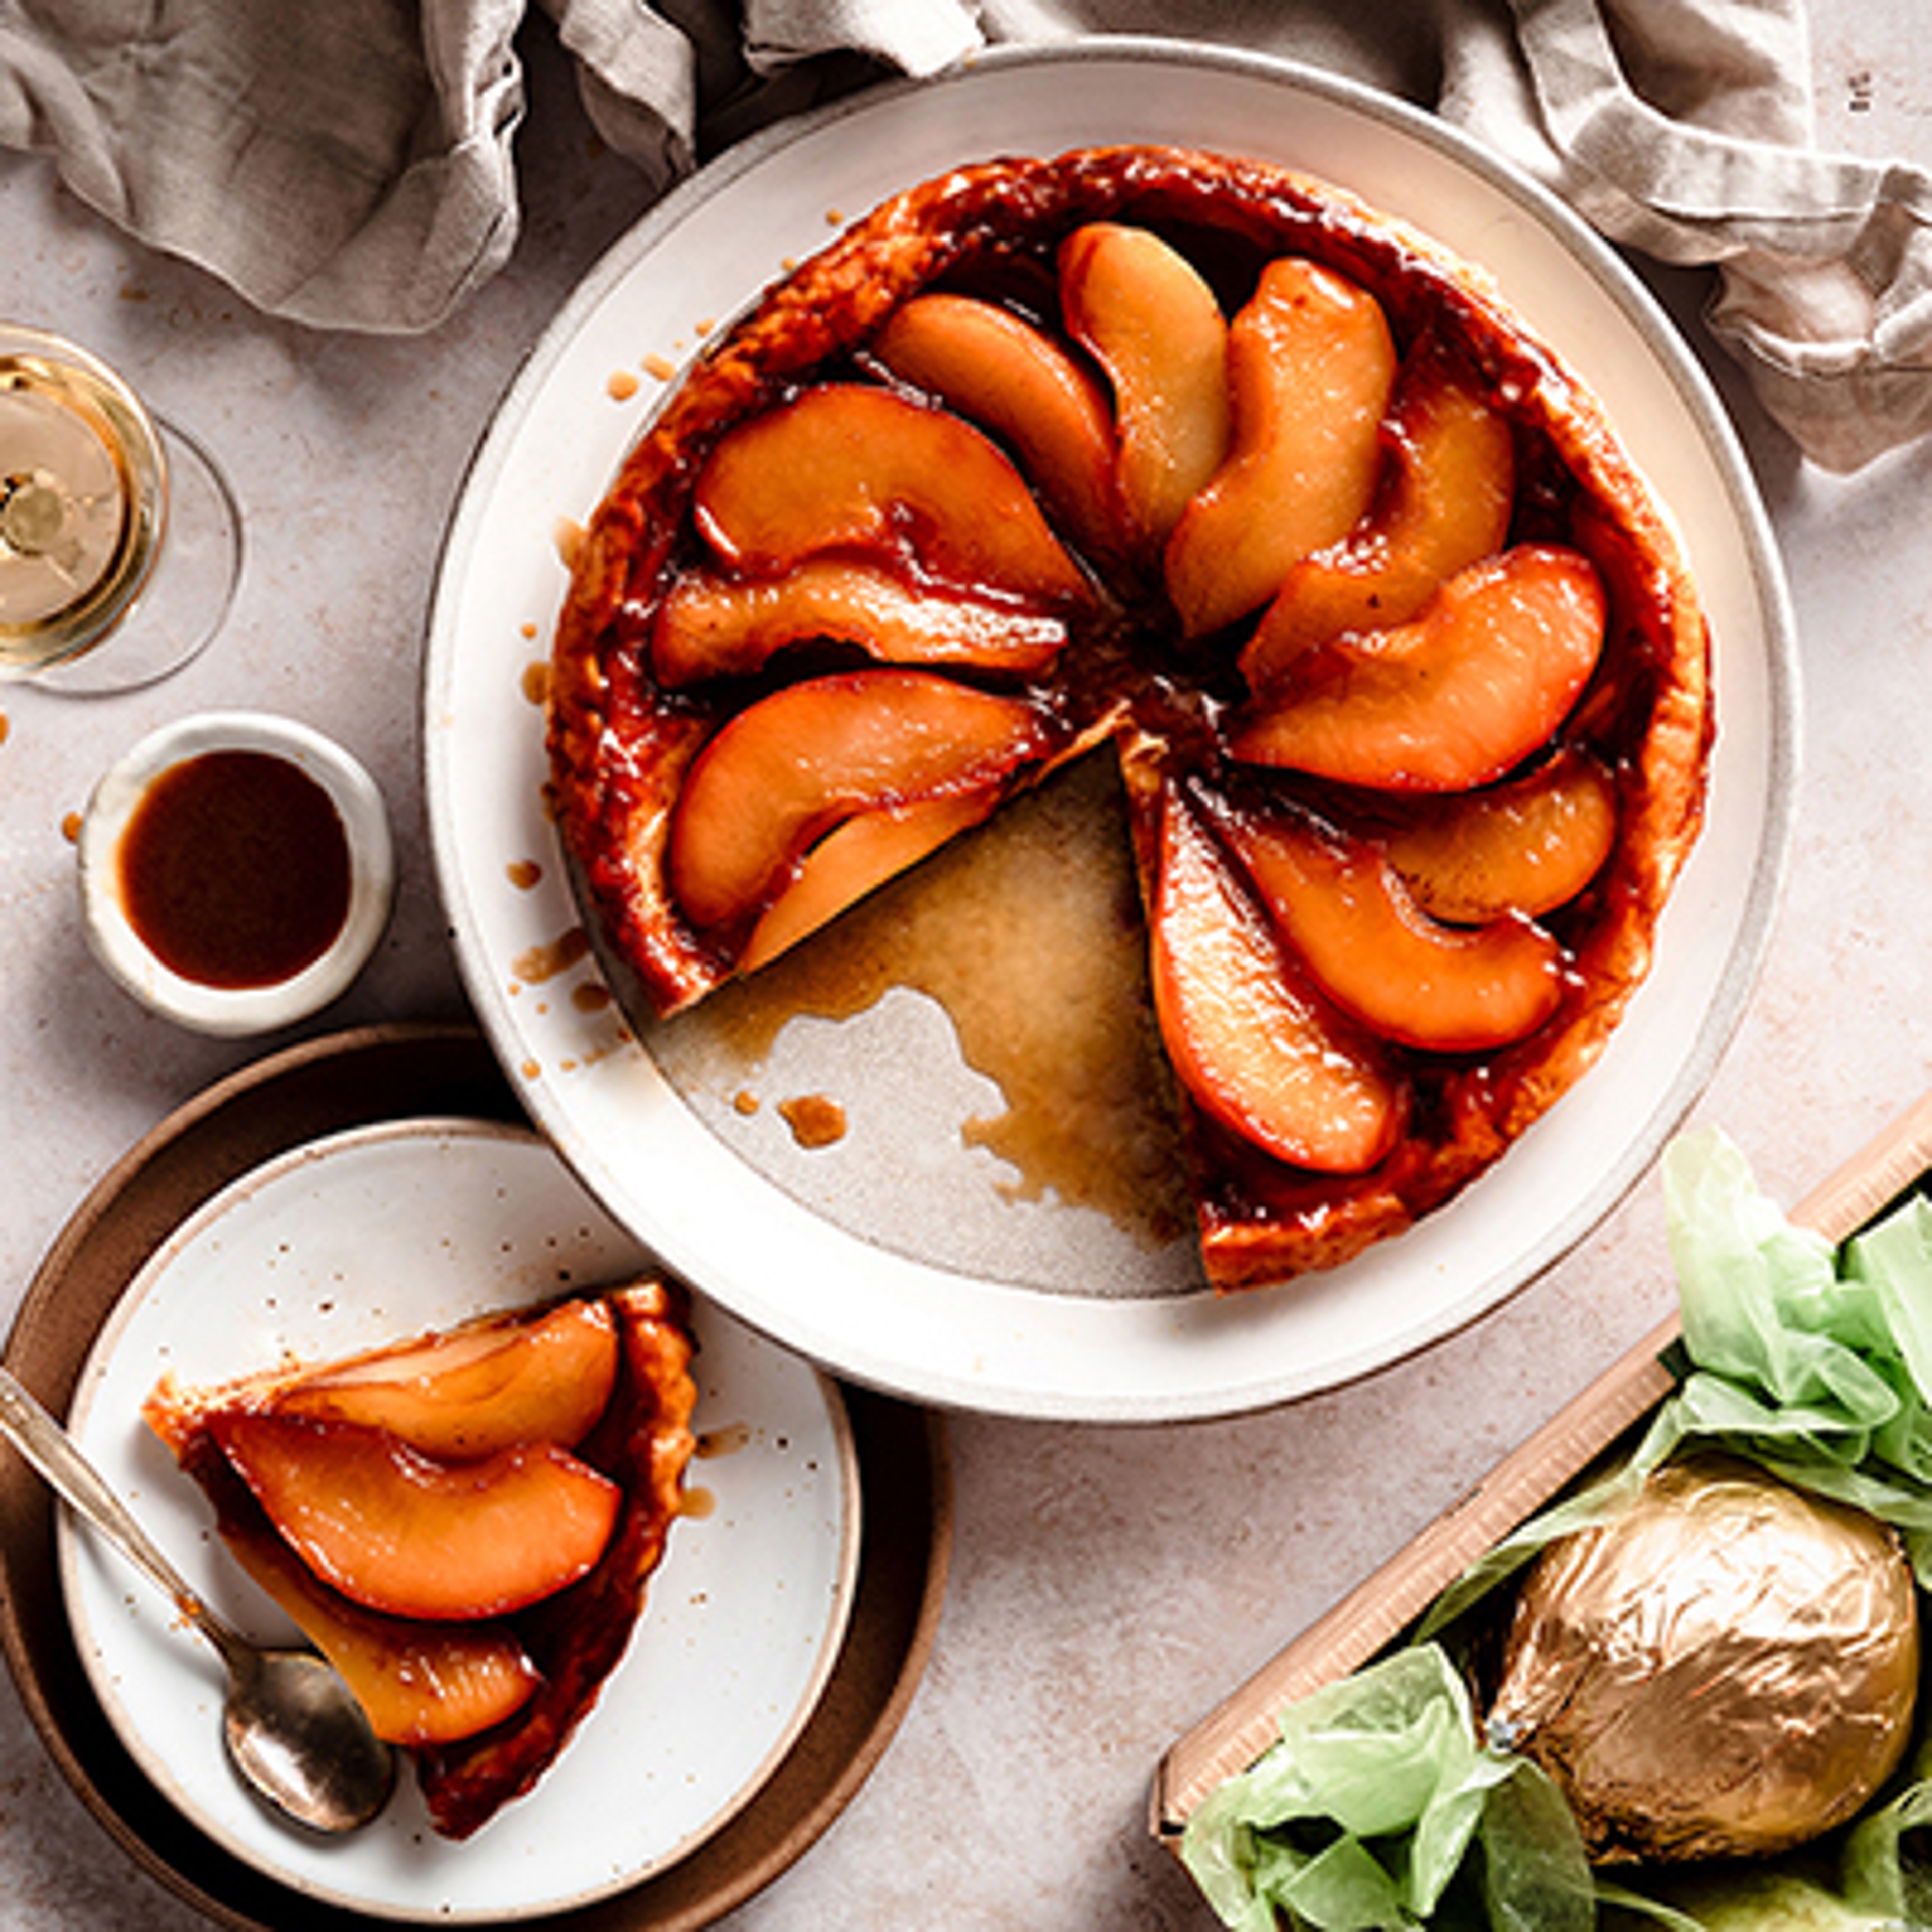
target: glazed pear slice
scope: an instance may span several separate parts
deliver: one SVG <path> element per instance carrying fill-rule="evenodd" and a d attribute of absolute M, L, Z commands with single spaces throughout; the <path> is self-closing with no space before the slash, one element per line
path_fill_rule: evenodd
<path fill-rule="evenodd" d="M 622 1498 L 616 1483 L 552 1444 L 523 1445 L 476 1462 L 446 1463 L 425 1456 L 378 1430 L 302 1418 L 242 1412 L 217 1414 L 210 1423 L 214 1438 L 280 1534 L 320 1580 L 364 1606 L 403 1618 L 465 1621 L 502 1615 L 554 1594 L 590 1570 L 609 1540 Z"/>
<path fill-rule="evenodd" d="M 932 578 L 968 590 L 988 587 L 1046 602 L 1085 602 L 1090 586 L 1053 533 L 1018 469 L 986 435 L 950 410 L 926 406 L 884 388 L 850 382 L 815 386 L 728 432 L 701 470 L 692 505 L 695 523 L 719 559 L 748 574 L 778 577 L 812 556 L 836 550 L 913 562 Z"/>
<path fill-rule="evenodd" d="M 1022 466 L 1054 518 L 1089 555 L 1105 557 L 1120 550 L 1124 534 L 1114 470 L 1113 416 L 1103 388 L 1090 370 L 1041 328 L 1000 304 L 958 294 L 938 292 L 916 296 L 896 310 L 874 343 L 874 354 L 895 376 L 937 397 L 1016 452 Z"/>
<path fill-rule="evenodd" d="M 608 1402 L 618 1369 L 619 1343 L 609 1304 L 600 1299 L 577 1298 L 509 1322 L 494 1313 L 460 1328 L 340 1363 L 294 1384 L 269 1405 L 274 1412 L 378 1428 L 427 1455 L 450 1460 L 480 1460 L 524 1442 L 550 1442 L 572 1448 L 588 1434 Z"/>
<path fill-rule="evenodd" d="M 842 557 L 811 557 L 777 579 L 731 580 L 708 572 L 682 577 L 662 600 L 652 626 L 652 668 L 663 687 L 677 690 L 712 676 L 755 674 L 777 652 L 794 645 L 821 640 L 850 644 L 879 662 L 975 668 L 1015 676 L 1036 674 L 1052 663 L 1066 640 L 1062 619 L 1016 602 L 915 585 L 891 568 Z"/>
<path fill-rule="evenodd" d="M 1579 552 L 1556 546 L 1520 546 L 1456 574 L 1416 620 L 1388 631 L 1351 634 L 1300 656 L 1236 725 L 1229 740 L 1234 757 L 1379 790 L 1438 792 L 1467 790 L 1501 777 L 1546 742 L 1574 705 L 1595 667 L 1605 635 L 1606 593 L 1593 565 Z"/>
<path fill-rule="evenodd" d="M 1000 790 L 991 788 L 860 813 L 840 824 L 804 855 L 793 880 L 760 917 L 738 963 L 740 971 L 754 971 L 825 925 L 879 886 L 910 868 L 958 835 L 984 821 L 1000 800 Z"/>
<path fill-rule="evenodd" d="M 1218 827 L 1258 892 L 1276 929 L 1336 1004 L 1382 1036 L 1426 1051 L 1454 1053 L 1490 1049 L 1527 1036 L 1549 1018 L 1560 1002 L 1564 983 L 1562 952 L 1550 935 L 1528 920 L 1510 914 L 1474 930 L 1443 925 L 1420 910 L 1388 861 L 1373 847 L 1296 816 L 1262 818 L 1229 813 Z"/>
<path fill-rule="evenodd" d="M 266 1536 L 232 1538 L 230 1546 L 251 1578 L 291 1617 L 344 1678 L 380 1737 L 407 1749 L 451 1744 L 489 1730 L 523 1708 L 538 1690 L 540 1675 L 512 1632 L 500 1622 L 428 1623 L 386 1616 L 353 1604 L 320 1585 L 284 1544 Z"/>
<path fill-rule="evenodd" d="M 1156 546 L 1165 544 L 1190 500 L 1221 466 L 1229 442 L 1230 412 L 1226 369 L 1227 323 L 1212 290 L 1186 257 L 1150 230 L 1104 221 L 1080 227 L 1062 244 L 1058 260 L 1062 320 L 1071 336 L 1100 363 L 1112 388 L 1118 483 L 1127 514 L 1141 538 Z"/>
<path fill-rule="evenodd" d="M 1208 831 L 1178 794 L 1170 790 L 1162 806 L 1150 954 L 1154 1005 L 1162 1041 L 1178 1079 L 1206 1114 L 1243 1138 L 1294 1166 L 1344 1174 L 1367 1171 L 1389 1150 L 1406 1115 L 1406 1088 L 1370 1042 L 1294 970 Z"/>
<path fill-rule="evenodd" d="M 1568 746 L 1518 778 L 1489 789 L 1430 802 L 1432 808 L 1408 814 L 1382 838 L 1382 847 L 1420 905 L 1439 920 L 1474 926 L 1514 912 L 1533 916 L 1567 904 L 1583 892 L 1602 868 L 1614 846 L 1618 812 L 1615 782 L 1600 762 L 1580 748 Z"/>
<path fill-rule="evenodd" d="M 1370 516 L 1341 540 L 1294 564 L 1243 651 L 1240 667 L 1252 688 L 1264 687 L 1306 649 L 1345 632 L 1390 628 L 1417 616 L 1444 579 L 1502 549 L 1508 534 L 1516 486 L 1514 436 L 1507 420 L 1480 397 L 1468 380 L 1447 370 L 1439 356 L 1424 353 L 1405 366 L 1389 423 L 1388 472 Z"/>
<path fill-rule="evenodd" d="M 1272 599 L 1297 562 L 1348 532 L 1368 510 L 1380 468 L 1380 429 L 1396 371 L 1396 352 L 1380 305 L 1361 288 L 1322 266 L 1292 256 L 1272 261 L 1230 326 L 1226 350 L 1233 440 L 1226 461 L 1188 504 L 1166 549 L 1168 592 L 1190 638 L 1221 628 Z"/>
<path fill-rule="evenodd" d="M 790 883 L 807 850 L 834 826 L 856 814 L 998 788 L 1050 750 L 1052 737 L 1043 713 L 1027 700 L 992 694 L 928 671 L 878 668 L 805 681 L 766 697 L 731 718 L 706 745 L 689 772 L 672 821 L 668 860 L 671 887 L 686 916 L 701 929 L 725 927 L 759 913 Z"/>

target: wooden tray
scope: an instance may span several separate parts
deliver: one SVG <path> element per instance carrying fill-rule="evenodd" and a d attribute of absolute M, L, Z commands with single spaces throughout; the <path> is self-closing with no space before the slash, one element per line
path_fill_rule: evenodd
<path fill-rule="evenodd" d="M 1276 1714 L 1288 1703 L 1360 1668 L 1398 1637 L 1472 1562 L 1544 1507 L 1558 1491 L 1670 1392 L 1675 1379 L 1660 1358 L 1680 1335 L 1675 1316 L 1665 1322 L 1496 1467 L 1472 1492 L 1294 1640 L 1168 1749 L 1156 1768 L 1150 1798 L 1150 1828 L 1156 1839 L 1178 1851 L 1189 1816 L 1215 1786 L 1247 1768 L 1276 1740 Z M 1932 1166 L 1932 1095 L 1927 1095 L 1792 1209 L 1790 1219 L 1840 1243 L 1888 1207 Z"/>
<path fill-rule="evenodd" d="M 171 1114 L 126 1154 L 77 1210 L 38 1271 L 0 1359 L 56 1414 L 64 1414 L 97 1330 L 149 1256 L 196 1208 L 230 1182 L 286 1149 L 344 1129 L 386 1119 L 442 1114 L 521 1122 L 524 1117 L 480 1035 L 466 1028 L 392 1024 L 314 1040 L 244 1068 Z M 851 1800 L 889 1744 L 910 1701 L 935 1637 L 951 1550 L 950 1494 L 944 1426 L 937 1417 L 862 1389 L 843 1385 L 860 1460 L 866 1528 L 857 1590 L 848 1632 L 826 1690 L 799 1740 L 746 1809 L 682 1862 L 596 1905 L 517 1921 L 531 1932 L 692 1932 L 740 1905 L 797 1860 Z M 234 1858 L 187 1823 L 128 1756 L 93 1696 L 74 1644 L 58 1582 L 52 1494 L 18 1456 L 0 1456 L 0 1643 L 34 1725 L 86 1807 L 134 1861 L 214 1922 L 248 1932 L 344 1932 L 391 1922 L 304 1898 Z"/>

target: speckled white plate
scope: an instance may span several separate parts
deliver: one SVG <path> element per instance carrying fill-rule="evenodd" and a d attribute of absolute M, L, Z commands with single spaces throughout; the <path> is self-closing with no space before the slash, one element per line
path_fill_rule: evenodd
<path fill-rule="evenodd" d="M 483 440 L 448 534 L 429 628 L 424 715 L 431 830 L 445 901 L 471 996 L 500 1060 L 560 1151 L 616 1217 L 751 1324 L 850 1377 L 923 1400 L 1012 1414 L 1121 1422 L 1231 1414 L 1330 1388 L 1420 1349 L 1493 1308 L 1582 1239 L 1645 1170 L 1713 1071 L 1756 981 L 1789 841 L 1797 752 L 1796 650 L 1783 575 L 1761 503 L 1718 398 L 1675 328 L 1615 254 L 1553 200 L 1440 121 L 1356 85 L 1277 61 L 1174 43 L 1109 39 L 991 54 L 928 84 L 889 86 L 735 148 L 664 202 L 592 272 L 535 349 Z M 832 1148 L 798 1148 L 766 1109 L 740 1116 L 727 1092 L 696 1091 L 632 1037 L 602 992 L 544 802 L 542 668 L 566 581 L 556 532 L 590 514 L 662 387 L 610 379 L 677 362 L 846 218 L 949 166 L 1000 153 L 1144 141 L 1188 142 L 1296 165 L 1354 190 L 1477 261 L 1597 390 L 1682 530 L 1714 630 L 1720 722 L 1706 830 L 1662 925 L 1657 967 L 1597 1067 L 1486 1176 L 1417 1229 L 1328 1275 L 1218 1301 L 1173 1252 L 1144 1252 L 1091 1211 L 1006 1198 L 1003 1165 L 959 1130 L 998 1102 L 961 1064 L 945 1016 L 909 993 L 840 1027 L 788 1028 L 790 1092 L 828 1090 L 845 1105 L 851 1131 Z"/>
<path fill-rule="evenodd" d="M 410 1778 L 376 1825 L 350 1840 L 322 1840 L 280 1823 L 240 1786 L 219 1744 L 220 1670 L 212 1652 L 178 1625 L 168 1604 L 94 1538 L 62 1520 L 60 1557 L 70 1623 L 95 1690 L 130 1753 L 188 1818 L 241 1858 L 305 1894 L 394 1920 L 494 1923 L 576 1906 L 625 1888 L 688 1853 L 746 1805 L 807 1720 L 834 1660 L 850 1609 L 860 1539 L 858 1478 L 842 1400 L 819 1372 L 715 1309 L 699 1306 L 697 1429 L 722 1451 L 694 1462 L 688 1486 L 705 1508 L 675 1525 L 628 1653 L 577 1736 L 538 1787 L 460 1845 L 434 1837 Z M 295 1150 L 233 1184 L 184 1224 L 132 1283 L 85 1364 L 70 1420 L 81 1444 L 198 1588 L 254 1635 L 286 1637 L 291 1630 L 209 1534 L 206 1504 L 140 1419 L 140 1405 L 164 1370 L 195 1382 L 242 1374 L 282 1358 L 334 1357 L 637 1270 L 643 1256 L 537 1136 L 475 1121 L 409 1121 L 358 1130 Z"/>

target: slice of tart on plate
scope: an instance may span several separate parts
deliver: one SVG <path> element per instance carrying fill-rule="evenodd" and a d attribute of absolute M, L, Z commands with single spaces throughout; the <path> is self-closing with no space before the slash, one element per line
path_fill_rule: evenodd
<path fill-rule="evenodd" d="M 214 1386 L 189 1388 L 164 1375 L 143 1406 L 147 1420 L 212 1504 L 219 1533 L 244 1568 L 341 1671 L 382 1736 L 412 1755 L 431 1824 L 445 1838 L 464 1839 L 536 1784 L 566 1747 L 627 1649 L 681 1502 L 693 1450 L 694 1343 L 683 1292 L 649 1276 L 626 1285 L 502 1312 L 332 1362 L 287 1364 Z"/>
<path fill-rule="evenodd" d="M 656 1017 L 677 1013 L 811 935 L 845 907 L 1081 754 L 1110 746 L 1124 775 L 1160 1039 L 1183 1098 L 1204 1271 L 1216 1288 L 1252 1288 L 1343 1262 L 1435 1210 L 1490 1166 L 1595 1062 L 1650 964 L 1659 916 L 1702 824 L 1714 715 L 1706 625 L 1670 526 L 1592 394 L 1468 262 L 1345 192 L 1276 166 L 1190 149 L 1123 146 L 965 164 L 893 196 L 781 280 L 688 370 L 634 446 L 588 527 L 553 646 L 548 735 L 556 822 L 607 947 Z"/>

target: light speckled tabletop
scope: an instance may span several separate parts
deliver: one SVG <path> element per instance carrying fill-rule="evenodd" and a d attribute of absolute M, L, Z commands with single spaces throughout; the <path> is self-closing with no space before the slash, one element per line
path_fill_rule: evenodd
<path fill-rule="evenodd" d="M 1205 1928 L 1210 1915 L 1144 1827 L 1148 1780 L 1161 1750 L 1292 1635 L 1466 1490 L 1502 1454 L 1648 1330 L 1670 1306 L 1655 1185 L 1648 1180 L 1562 1264 L 1468 1332 L 1353 1388 L 1235 1421 L 1135 1430 L 954 1418 L 958 1549 L 937 1652 L 897 1742 L 851 1808 L 803 1861 L 730 1922 L 748 1932 L 944 1922 L 958 1928 Z M 194 668 L 148 692 L 83 706 L 14 686 L 0 694 L 0 1092 L 4 1092 L 7 1180 L 0 1201 L 0 1324 L 79 1199 L 121 1152 L 172 1108 L 261 1048 L 194 1038 L 138 1011 L 88 959 L 78 928 L 69 819 L 108 758 L 154 724 L 189 710 L 238 704 L 288 712 L 338 737 L 371 767 L 389 798 L 403 860 L 398 914 L 378 956 L 351 994 L 311 1028 L 464 1012 L 427 853 L 418 738 L 418 661 L 439 533 L 496 396 L 568 289 L 638 212 L 635 184 L 595 148 L 546 34 L 532 36 L 533 106 L 519 152 L 529 196 L 526 230 L 511 267 L 452 323 L 414 341 L 319 335 L 264 321 L 206 277 L 140 250 L 57 190 L 44 161 L 0 156 L 0 313 L 44 322 L 103 352 L 223 454 L 248 520 L 249 565 L 229 630 Z M 1932 958 L 1932 765 L 1922 721 L 1932 640 L 1932 446 L 1910 449 L 1847 481 L 1806 468 L 1756 410 L 1694 320 L 1703 281 L 1654 278 L 1731 405 L 1786 558 L 1802 644 L 1804 757 L 1795 848 L 1762 982 L 1696 1116 L 1724 1124 L 1775 1195 L 1790 1201 L 1920 1095 L 1932 1070 L 1925 962 Z M 200 1921 L 107 1842 L 50 1763 L 10 1684 L 0 1685 L 0 1926 L 47 1932 L 184 1932 Z M 1824 144 L 1932 160 L 1932 59 L 1913 0 L 1817 0 L 1813 8 L 1816 106 Z"/>

